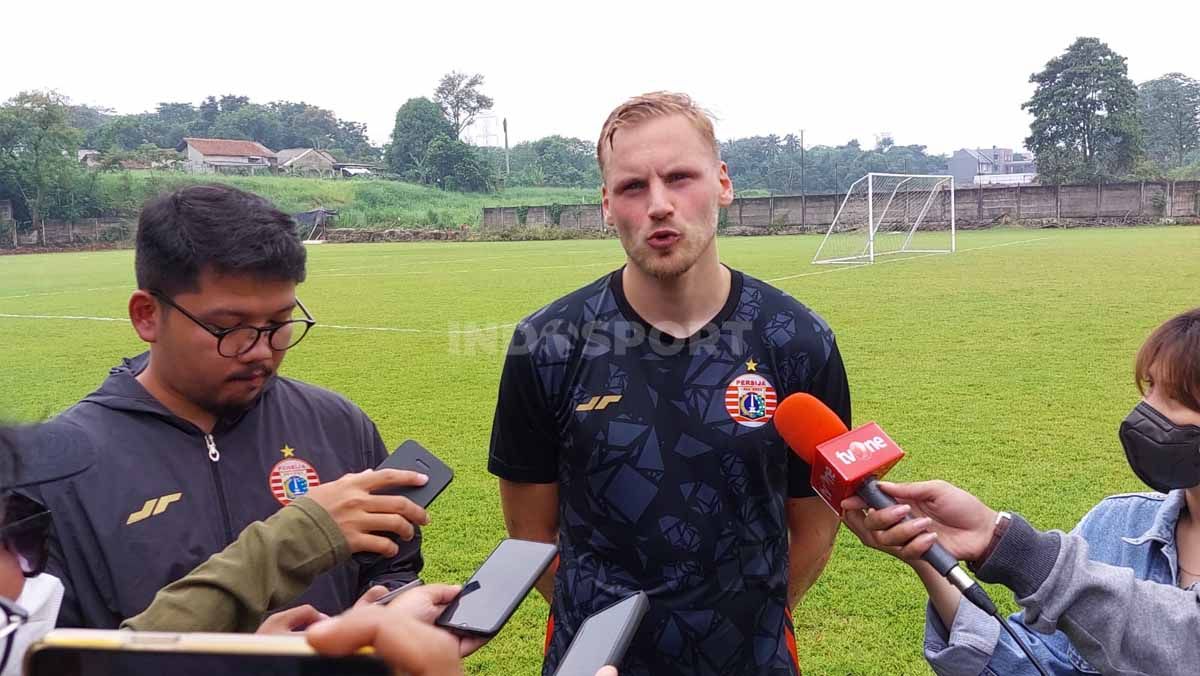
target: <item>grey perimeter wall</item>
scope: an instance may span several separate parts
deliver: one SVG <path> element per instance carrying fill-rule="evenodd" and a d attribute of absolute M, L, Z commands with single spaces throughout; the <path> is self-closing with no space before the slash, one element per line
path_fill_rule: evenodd
<path fill-rule="evenodd" d="M 956 225 L 960 227 L 980 227 L 1006 221 L 1070 220 L 1133 223 L 1162 218 L 1200 218 L 1200 180 L 1159 183 L 1128 183 L 1097 185 L 1027 186 L 1000 186 L 957 188 L 954 192 Z M 782 226 L 826 226 L 831 223 L 845 194 L 823 194 L 819 195 L 737 198 L 727 211 L 724 222 L 730 226 L 759 227 Z M 481 224 L 486 228 L 514 227 L 520 224 L 519 211 L 525 210 L 525 226 L 552 225 L 552 209 L 547 206 L 483 208 Z M 565 228 L 603 229 L 600 205 L 587 205 L 562 205 L 558 225 Z M 944 190 L 926 215 L 926 222 L 934 226 L 949 224 L 951 196 Z"/>

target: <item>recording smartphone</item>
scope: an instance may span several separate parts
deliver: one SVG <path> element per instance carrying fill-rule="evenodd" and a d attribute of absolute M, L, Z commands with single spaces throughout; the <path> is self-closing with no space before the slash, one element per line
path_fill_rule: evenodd
<path fill-rule="evenodd" d="M 268 636 L 237 634 L 135 632 L 126 630 L 61 629 L 52 631 L 26 652 L 22 674 L 29 676 L 159 676 L 169 673 L 173 676 L 326 676 L 389 676 L 391 672 L 384 662 L 368 654 L 334 657 L 317 655 L 302 636 Z"/>
<path fill-rule="evenodd" d="M 373 602 L 378 605 L 386 605 L 392 600 L 404 592 L 423 585 L 423 581 L 419 579 L 415 579 L 395 589 L 391 590 L 379 599 Z"/>
<path fill-rule="evenodd" d="M 594 676 L 600 668 L 610 665 L 618 667 L 649 606 L 647 594 L 640 591 L 591 615 L 583 622 L 560 662 L 554 676 Z"/>
<path fill-rule="evenodd" d="M 472 635 L 493 636 L 500 630 L 557 555 L 557 545 L 513 539 L 504 539 L 493 551 L 463 587 L 459 594 L 436 620 L 436 624 L 445 628 Z"/>
<path fill-rule="evenodd" d="M 453 478 L 452 469 L 414 440 L 407 440 L 378 465 L 377 469 L 394 469 L 416 471 L 426 475 L 429 481 L 423 486 L 404 486 L 384 488 L 373 492 L 379 494 L 404 496 L 423 508 L 427 508 L 440 493 L 449 485 Z M 369 566 L 381 558 L 378 554 L 367 552 L 360 552 L 353 555 L 354 560 L 364 566 Z M 396 533 L 381 532 L 377 534 L 387 537 L 398 544 L 402 542 Z"/>

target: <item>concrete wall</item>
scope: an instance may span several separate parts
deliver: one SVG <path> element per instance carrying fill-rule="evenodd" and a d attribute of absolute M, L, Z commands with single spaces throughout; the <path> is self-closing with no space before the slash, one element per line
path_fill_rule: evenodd
<path fill-rule="evenodd" d="M 1172 183 L 1133 183 L 1049 186 L 1036 185 L 960 187 L 954 191 L 956 222 L 960 227 L 984 226 L 1003 221 L 1053 220 L 1122 222 L 1133 223 L 1159 218 L 1200 218 L 1200 181 L 1180 181 Z M 804 226 L 818 230 L 830 224 L 844 201 L 845 194 L 822 194 L 818 195 L 739 198 L 727 209 L 725 221 L 728 225 L 750 227 Z M 551 225 L 548 206 L 483 208 L 481 224 L 487 229 L 519 226 L 519 209 L 526 209 L 525 224 L 533 226 Z M 558 225 L 566 228 L 599 229 L 603 227 L 599 205 L 563 205 Z M 936 225 L 949 224 L 950 194 L 944 191 L 927 212 L 926 222 Z"/>

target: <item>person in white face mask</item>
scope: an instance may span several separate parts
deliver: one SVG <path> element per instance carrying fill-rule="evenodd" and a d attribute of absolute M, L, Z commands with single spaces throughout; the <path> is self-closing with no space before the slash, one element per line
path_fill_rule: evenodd
<path fill-rule="evenodd" d="M 75 442 L 70 429 L 27 428 L 21 429 L 0 427 L 0 612 L 0 676 L 20 676 L 24 654 L 29 647 L 54 628 L 64 593 L 64 586 L 58 578 L 44 572 L 48 555 L 47 541 L 52 521 L 51 512 L 35 501 L 14 491 L 74 475 L 91 465 L 91 454 Z"/>

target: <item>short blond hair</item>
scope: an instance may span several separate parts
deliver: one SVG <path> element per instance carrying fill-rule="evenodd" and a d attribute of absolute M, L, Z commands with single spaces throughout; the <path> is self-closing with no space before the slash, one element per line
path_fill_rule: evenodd
<path fill-rule="evenodd" d="M 695 101 L 686 94 L 662 91 L 655 91 L 631 98 L 620 105 L 610 113 L 603 125 L 597 145 L 597 159 L 602 177 L 605 172 L 605 161 L 606 149 L 611 150 L 615 133 L 622 128 L 632 127 L 651 119 L 673 115 L 682 115 L 699 131 L 706 144 L 711 146 L 714 158 L 719 160 L 720 156 L 719 144 L 716 140 L 712 117 L 710 113 L 697 105 Z"/>

